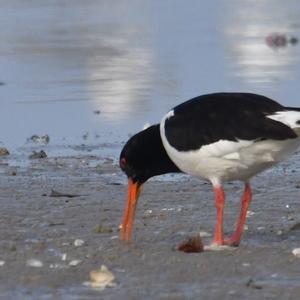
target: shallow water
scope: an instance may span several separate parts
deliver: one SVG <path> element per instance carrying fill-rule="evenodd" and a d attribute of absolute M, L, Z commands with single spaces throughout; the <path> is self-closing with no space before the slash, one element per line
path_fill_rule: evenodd
<path fill-rule="evenodd" d="M 298 81 L 300 76 L 299 59 L 299 45 L 288 44 L 282 47 L 271 47 L 266 44 L 265 38 L 274 32 L 299 39 L 300 17 L 300 3 L 296 0 L 285 3 L 279 0 L 259 1 L 219 1 L 157 1 L 95 1 L 31 1 L 13 0 L 2 4 L 0 12 L 0 82 L 1 108 L 0 113 L 1 141 L 5 146 L 15 149 L 25 144 L 27 138 L 34 134 L 49 134 L 53 145 L 116 143 L 122 143 L 131 134 L 139 130 L 147 122 L 158 122 L 163 114 L 175 105 L 194 96 L 215 91 L 247 91 L 261 93 L 274 98 L 287 105 L 298 105 Z"/>

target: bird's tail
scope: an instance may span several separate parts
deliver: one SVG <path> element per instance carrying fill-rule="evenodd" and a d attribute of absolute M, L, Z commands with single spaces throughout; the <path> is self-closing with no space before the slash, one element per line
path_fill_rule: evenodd
<path fill-rule="evenodd" d="M 288 126 L 292 129 L 300 129 L 300 108 L 289 107 L 285 107 L 285 110 L 276 112 L 275 114 L 267 116 L 270 118 L 274 120 L 282 123 Z"/>
<path fill-rule="evenodd" d="M 299 112 L 299 116 L 298 118 L 296 114 L 296 121 L 295 119 L 294 127 L 293 128 L 297 130 L 298 133 L 300 129 L 300 107 L 288 107 L 288 110 L 291 111 L 295 112 Z"/>
<path fill-rule="evenodd" d="M 285 107 L 286 110 L 291 111 L 300 111 L 300 107 Z"/>

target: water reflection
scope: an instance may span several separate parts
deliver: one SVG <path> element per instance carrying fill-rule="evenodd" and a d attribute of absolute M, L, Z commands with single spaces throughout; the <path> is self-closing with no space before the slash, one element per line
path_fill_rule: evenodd
<path fill-rule="evenodd" d="M 1 89 L 2 108 L 0 118 L 1 124 L 12 123 L 9 131 L 2 132 L 1 141 L 20 139 L 24 142 L 29 135 L 47 133 L 55 137 L 77 136 L 85 132 L 93 131 L 103 136 L 111 135 L 113 125 L 110 121 L 119 121 L 126 116 L 130 116 L 147 109 L 153 103 L 149 99 L 156 76 L 153 49 L 144 45 L 151 37 L 151 33 L 142 23 L 138 27 L 137 20 L 127 15 L 136 14 L 138 5 L 134 6 L 136 13 L 132 12 L 132 7 L 119 0 L 107 5 L 102 1 L 75 1 L 70 4 L 57 1 L 45 4 L 35 0 L 25 7 L 23 1 L 14 0 L 9 4 L 4 5 L 0 13 L 3 25 L 0 30 L 0 35 L 3 42 L 0 46 L 0 59 L 1 77 L 6 83 Z M 99 117 L 92 114 L 94 110 L 102 111 Z"/>
<path fill-rule="evenodd" d="M 276 34 L 282 37 L 291 36 L 290 41 L 296 36 L 299 28 L 297 25 L 300 15 L 299 11 L 300 6 L 294 0 L 286 6 L 286 2 L 270 0 L 271 1 L 256 1 L 248 0 L 246 1 L 230 1 L 227 8 L 231 11 L 234 11 L 234 18 L 232 13 L 226 15 L 226 21 L 225 34 L 230 54 L 228 58 L 228 62 L 231 67 L 231 72 L 234 76 L 239 77 L 251 84 L 268 84 L 282 79 L 287 80 L 293 78 L 293 66 L 299 62 L 299 51 L 298 46 L 294 48 L 292 43 L 285 43 L 285 47 L 270 47 L 270 44 L 266 42 Z M 296 4 L 298 10 L 294 11 L 291 9 Z"/>
<path fill-rule="evenodd" d="M 269 47 L 265 40 L 270 34 L 277 33 L 296 37 L 300 27 L 299 19 L 300 3 L 296 0 L 285 2 L 278 0 L 246 1 L 232 0 L 225 1 L 171 0 L 126 0 L 122 1 L 84 0 L 64 1 L 13 0 L 4 2 L 0 11 L 1 24 L 0 31 L 0 93 L 1 98 L 0 127 L 5 128 L 10 124 L 9 130 L 2 131 L 0 138 L 2 142 L 12 141 L 19 145 L 34 134 L 49 134 L 52 142 L 69 138 L 73 141 L 87 132 L 101 137 L 105 140 L 125 140 L 129 134 L 140 129 L 145 122 L 157 122 L 167 110 L 184 100 L 200 94 L 219 91 L 251 91 L 264 94 L 278 99 L 285 104 L 297 105 L 297 88 L 300 75 L 299 60 L 300 45 L 281 47 Z M 92 113 L 99 110 L 99 114 Z"/>
<path fill-rule="evenodd" d="M 121 27 L 117 28 L 114 26 L 108 34 L 98 33 L 99 35 L 95 47 L 100 50 L 96 55 L 88 57 L 86 61 L 87 85 L 88 98 L 91 100 L 95 109 L 104 110 L 105 117 L 109 119 L 123 118 L 130 113 L 141 110 L 142 106 L 145 110 L 148 105 L 146 100 L 150 94 L 150 90 L 153 84 L 153 79 L 155 72 L 154 67 L 154 59 L 152 49 L 135 46 L 135 42 L 143 32 L 133 28 L 132 29 Z M 100 51 L 104 42 L 109 51 Z"/>

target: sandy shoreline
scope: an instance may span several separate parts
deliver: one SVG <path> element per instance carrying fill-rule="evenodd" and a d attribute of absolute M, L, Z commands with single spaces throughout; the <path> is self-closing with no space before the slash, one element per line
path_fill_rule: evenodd
<path fill-rule="evenodd" d="M 129 246 L 118 240 L 118 225 L 122 216 L 126 192 L 126 180 L 113 160 L 109 158 L 98 161 L 94 155 L 80 153 L 76 156 L 54 157 L 31 161 L 27 167 L 18 168 L 15 177 L 11 172 L 12 167 L 8 158 L 1 160 L 1 225 L 0 260 L 4 263 L 0 268 L 0 299 L 192 299 L 200 297 L 215 299 L 222 297 L 226 299 L 272 299 L 278 297 L 286 299 L 298 299 L 300 288 L 300 259 L 292 255 L 292 250 L 300 246 L 300 231 L 290 229 L 300 221 L 299 184 L 299 154 L 271 171 L 260 175 L 253 182 L 254 198 L 247 224 L 248 229 L 239 248 L 233 250 L 187 254 L 176 251 L 176 246 L 189 236 L 194 235 L 201 230 L 212 234 L 215 215 L 213 196 L 210 185 L 205 182 L 185 177 L 181 182 L 156 179 L 146 184 L 139 202 L 133 241 Z M 117 286 L 100 291 L 83 285 L 89 278 L 89 272 L 99 268 L 103 263 L 115 274 Z M 225 219 L 227 235 L 231 233 L 239 208 L 239 197 L 242 187 L 239 183 L 226 185 L 228 200 Z M 77 195 L 76 197 L 51 197 L 51 190 Z M 26 265 L 32 259 L 40 261 L 43 266 L 35 267 Z M 84 244 L 80 246 L 73 245 L 76 239 L 84 240 Z M 203 242 L 208 243 L 210 238 L 205 238 Z"/>

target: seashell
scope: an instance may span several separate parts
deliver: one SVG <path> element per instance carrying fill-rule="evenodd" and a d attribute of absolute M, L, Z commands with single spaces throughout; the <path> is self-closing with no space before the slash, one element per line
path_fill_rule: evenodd
<path fill-rule="evenodd" d="M 201 238 L 210 237 L 213 235 L 205 231 L 200 231 L 199 234 Z"/>
<path fill-rule="evenodd" d="M 69 262 L 69 266 L 75 267 L 76 266 L 77 266 L 82 263 L 82 260 L 73 260 Z"/>
<path fill-rule="evenodd" d="M 260 226 L 256 228 L 258 229 L 257 230 L 261 231 L 266 229 L 265 228 L 264 226 Z"/>
<path fill-rule="evenodd" d="M 300 259 L 300 248 L 296 248 L 294 249 L 293 249 L 292 253 L 297 257 L 299 257 Z"/>
<path fill-rule="evenodd" d="M 81 246 L 85 244 L 84 240 L 80 239 L 75 239 L 74 242 L 74 246 L 77 247 Z"/>
<path fill-rule="evenodd" d="M 88 284 L 88 285 L 94 288 L 98 288 L 103 289 L 107 287 L 112 287 L 116 286 L 116 285 L 115 281 L 114 283 L 115 277 L 112 272 L 108 270 L 108 268 L 104 265 L 102 265 L 100 269 L 101 270 L 94 270 L 90 271 L 90 277 L 91 281 Z M 86 282 L 85 285 L 87 285 L 87 284 Z"/>
<path fill-rule="evenodd" d="M 256 214 L 255 213 L 255 212 L 248 210 L 246 216 L 248 218 Z"/>
<path fill-rule="evenodd" d="M 26 265 L 32 267 L 43 267 L 43 265 L 42 261 L 35 259 L 29 259 L 28 261 L 27 259 Z"/>

